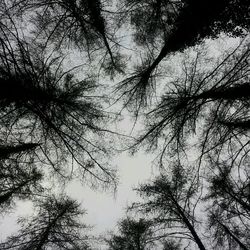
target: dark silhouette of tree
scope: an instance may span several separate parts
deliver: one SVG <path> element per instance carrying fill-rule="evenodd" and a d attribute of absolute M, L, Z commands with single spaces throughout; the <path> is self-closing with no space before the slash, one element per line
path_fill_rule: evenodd
<path fill-rule="evenodd" d="M 23 164 L 21 165 L 13 160 L 6 162 L 0 162 L 0 211 L 5 212 L 12 208 L 16 200 L 21 200 L 32 199 L 35 195 L 39 195 L 44 190 L 40 183 L 43 176 L 41 172 L 39 171 L 30 163 Z"/>
<path fill-rule="evenodd" d="M 176 50 L 175 46 L 179 48 L 177 50 L 189 44 L 189 42 L 194 43 L 200 38 L 196 37 L 199 35 L 201 39 L 207 36 L 216 37 L 220 31 L 236 36 L 242 35 L 243 30 L 249 28 L 249 21 L 246 19 L 249 18 L 249 6 L 248 2 L 244 0 L 232 1 L 222 1 L 219 3 L 215 2 L 204 1 L 203 4 L 195 0 L 164 1 L 160 0 L 147 1 L 127 0 L 121 3 L 120 11 L 124 11 L 125 16 L 129 16 L 131 25 L 135 27 L 135 31 L 134 34 L 136 42 L 140 45 L 146 42 L 149 44 L 153 44 L 157 37 L 161 37 L 162 42 L 168 43 L 170 51 L 173 49 Z M 174 41 L 174 37 L 176 41 L 175 45 L 170 40 Z M 213 9 L 216 5 L 216 10 Z M 185 33 L 180 34 L 181 31 Z M 124 19 L 124 16 L 120 17 Z"/>
<path fill-rule="evenodd" d="M 240 178 L 241 177 L 234 174 L 235 169 L 229 166 L 223 164 L 219 164 L 216 161 L 216 169 L 218 173 L 217 175 L 213 175 L 209 180 L 210 185 L 209 188 L 209 192 L 206 199 L 210 199 L 214 200 L 213 204 L 217 204 L 219 206 L 224 207 L 224 212 L 228 212 L 237 216 L 237 214 L 244 217 L 250 221 L 250 198 L 249 194 L 250 184 L 250 180 L 248 175 L 244 175 L 244 177 Z M 244 172 L 247 171 L 247 167 L 241 166 L 240 171 Z"/>
<path fill-rule="evenodd" d="M 170 176 L 162 175 L 158 177 L 151 183 L 141 185 L 137 190 L 139 194 L 145 201 L 134 203 L 130 208 L 141 213 L 145 216 L 153 216 L 155 223 L 159 225 L 165 229 L 164 235 L 165 239 L 169 236 L 182 239 L 183 238 L 194 241 L 200 249 L 204 250 L 206 249 L 197 230 L 198 228 L 197 218 L 195 218 L 195 210 L 197 202 L 197 184 L 193 180 L 189 173 L 183 169 L 180 165 L 175 165 Z"/>
<path fill-rule="evenodd" d="M 51 41 L 53 46 L 54 44 L 59 50 L 63 44 L 67 47 L 70 45 L 74 45 L 81 50 L 87 52 L 90 58 L 92 53 L 96 50 L 99 50 L 104 47 L 106 48 L 106 52 L 111 60 L 104 62 L 111 65 L 118 71 L 123 71 L 119 66 L 119 57 L 117 54 L 117 43 L 111 31 L 114 27 L 109 27 L 111 22 L 112 16 L 107 17 L 107 12 L 105 12 L 104 5 L 107 5 L 106 1 L 96 0 L 65 1 L 67 0 L 53 1 L 46 0 L 40 1 L 27 1 L 13 0 L 10 9 L 15 15 L 16 13 L 20 16 L 30 12 L 33 13 L 32 21 L 35 25 L 35 33 L 39 36 L 45 39 L 45 44 L 47 44 Z M 104 19 L 108 17 L 109 23 Z"/>
<path fill-rule="evenodd" d="M 151 229 L 150 228 L 151 224 L 150 221 L 147 221 L 143 219 L 137 220 L 139 221 L 129 218 L 127 218 L 118 223 L 118 228 L 119 234 L 117 235 L 115 234 L 111 235 L 110 239 L 105 239 L 108 244 L 110 250 L 146 250 L 148 246 L 152 246 L 151 238 L 153 233 Z"/>
<path fill-rule="evenodd" d="M 13 145 L 0 145 L 0 159 L 8 159 L 10 155 L 17 154 L 25 152 L 26 153 L 30 151 L 32 151 L 37 147 L 40 145 L 36 143 L 21 143 L 23 144 Z"/>
<path fill-rule="evenodd" d="M 237 226 L 239 225 L 234 225 L 234 224 L 227 221 L 224 222 L 220 215 L 220 214 L 215 213 L 211 213 L 209 217 L 209 227 L 211 231 L 211 228 L 213 232 L 214 244 L 215 242 L 214 246 L 215 250 L 216 248 L 221 249 L 221 247 L 225 247 L 230 250 L 236 249 L 240 249 L 249 250 L 249 231 L 243 232 L 240 227 Z"/>
<path fill-rule="evenodd" d="M 61 197 L 50 197 L 35 203 L 36 213 L 27 219 L 23 218 L 18 221 L 21 226 L 21 229 L 19 233 L 8 238 L 6 242 L 0 244 L 1 249 L 31 249 L 35 250 L 50 249 L 88 249 L 88 237 L 85 232 L 88 227 L 80 222 L 80 218 L 84 213 L 84 211 L 80 209 L 80 205 L 75 201 L 63 196 Z"/>
<path fill-rule="evenodd" d="M 63 61 L 59 57 L 53 58 L 46 58 L 44 51 L 35 46 L 24 42 L 15 32 L 9 33 L 2 29 L 2 33 L 6 40 L 0 39 L 1 44 L 0 59 L 0 76 L 2 84 L 0 88 L 1 126 L 6 129 L 9 138 L 15 141 L 21 130 L 24 137 L 29 138 L 32 143 L 39 144 L 40 151 L 44 156 L 44 161 L 51 165 L 56 172 L 63 174 L 60 168 L 67 158 L 71 157 L 74 162 L 81 166 L 79 170 L 81 174 L 88 173 L 94 177 L 93 180 L 103 181 L 109 184 L 109 180 L 113 179 L 113 175 L 109 169 L 100 162 L 107 156 L 107 147 L 102 146 L 93 138 L 96 136 L 103 136 L 109 131 L 102 128 L 101 122 L 108 120 L 108 113 L 103 113 L 98 97 L 94 93 L 97 87 L 93 78 L 89 77 L 81 81 L 77 80 L 70 71 L 63 71 L 62 66 Z M 98 169 L 102 171 L 99 173 L 94 171 Z"/>
<path fill-rule="evenodd" d="M 202 199 L 209 204 L 207 208 L 208 214 L 208 220 L 209 230 L 212 234 L 215 244 L 218 248 L 222 246 L 229 249 L 234 249 L 238 246 L 242 249 L 248 249 L 249 241 L 250 218 L 249 179 L 249 175 L 247 172 L 248 167 L 242 165 L 238 168 L 236 164 L 230 165 L 226 163 L 215 161 L 210 160 L 210 175 L 207 176 L 208 186 L 207 195 Z"/>
<path fill-rule="evenodd" d="M 133 33 L 134 39 L 138 45 L 150 46 L 154 45 L 156 48 L 158 44 L 157 41 L 160 37 L 163 42 L 166 39 L 177 17 L 180 10 L 183 5 L 182 1 L 171 1 L 153 0 L 151 1 L 147 0 L 145 1 L 129 0 L 117 2 L 120 6 L 119 11 L 124 13 L 119 16 L 118 20 L 120 23 L 129 18 L 129 22 L 135 29 Z"/>
<path fill-rule="evenodd" d="M 214 150 L 221 148 L 226 148 L 233 140 L 237 145 L 234 150 L 235 155 L 248 145 L 244 146 L 239 142 L 249 141 L 246 129 L 242 124 L 246 124 L 248 119 L 249 101 L 249 63 L 249 46 L 242 45 L 232 52 L 226 55 L 224 59 L 211 69 L 207 71 L 202 68 L 204 61 L 199 55 L 187 64 L 184 64 L 183 74 L 169 83 L 169 87 L 163 95 L 159 104 L 153 109 L 146 114 L 145 119 L 147 125 L 144 133 L 139 137 L 137 142 L 134 147 L 141 145 L 144 141 L 151 148 L 163 141 L 163 146 L 162 153 L 164 154 L 167 148 L 170 149 L 171 144 L 180 151 L 191 145 L 186 141 L 192 136 L 197 136 L 199 140 L 199 153 L 201 157 L 210 152 L 214 151 L 218 158 L 221 154 Z"/>
<path fill-rule="evenodd" d="M 130 148 L 133 152 L 145 144 L 149 150 L 159 153 L 161 174 L 151 182 L 141 185 L 136 189 L 144 200 L 133 204 L 128 210 L 151 218 L 138 220 L 127 218 L 118 223 L 118 231 L 105 240 L 110 250 L 144 250 L 156 247 L 177 250 L 195 247 L 204 250 L 211 240 L 214 249 L 249 249 L 250 225 L 249 139 L 250 120 L 249 115 L 250 86 L 249 81 L 249 40 L 241 38 L 249 33 L 250 0 L 172 0 L 129 0 L 112 2 L 107 0 L 6 0 L 0 2 L 0 211 L 5 213 L 19 200 L 29 199 L 34 202 L 36 214 L 28 218 L 19 220 L 22 229 L 0 244 L 0 249 L 38 250 L 47 249 L 90 249 L 89 238 L 83 230 L 89 228 L 80 222 L 80 217 L 84 214 L 78 203 L 63 195 L 57 197 L 40 194 L 45 190 L 41 185 L 43 176 L 50 177 L 50 171 L 66 180 L 81 176 L 85 182 L 89 180 L 92 185 L 102 183 L 109 185 L 115 181 L 115 174 L 107 162 L 114 151 L 114 137 L 120 134 L 107 129 L 110 118 L 118 118 L 104 109 L 104 102 L 113 105 L 104 97 L 103 88 L 99 88 L 102 82 L 106 85 L 105 72 L 114 77 L 118 71 L 124 73 L 125 57 L 128 62 L 141 61 L 126 78 L 116 85 L 115 102 L 125 98 L 123 106 L 131 109 L 140 121 L 142 110 L 145 115 L 145 126 L 136 142 Z M 191 51 L 186 49 L 198 45 L 207 38 L 215 39 L 222 33 L 234 37 L 241 37 L 240 45 L 234 50 L 228 50 L 221 57 L 209 58 L 200 46 Z M 184 51 L 191 54 L 182 66 L 183 71 L 165 79 L 159 67 L 163 60 L 175 54 L 181 55 Z M 81 67 L 72 67 L 64 59 L 74 60 L 76 50 L 91 71 L 75 71 Z M 183 163 L 182 155 L 187 159 L 198 156 L 192 163 Z M 126 50 L 131 33 L 135 43 Z M 124 57 L 118 52 L 124 48 Z M 156 93 L 156 99 L 151 98 Z"/>
<path fill-rule="evenodd" d="M 193 46 L 201 41 L 205 38 L 212 37 L 216 37 L 221 31 L 236 36 L 240 36 L 244 35 L 244 29 L 248 30 L 249 26 L 249 2 L 244 0 L 234 1 L 209 1 L 189 0 L 183 1 L 153 1 L 152 6 L 148 7 L 143 1 L 128 1 L 131 5 L 130 9 L 136 9 L 135 11 L 131 11 L 132 18 L 132 24 L 136 23 L 137 30 L 136 34 L 141 34 L 140 28 L 149 27 L 151 22 L 145 22 L 144 27 L 140 24 L 148 18 L 148 14 L 152 16 L 152 22 L 157 22 L 163 18 L 166 24 L 169 17 L 171 20 L 171 14 L 173 7 L 165 7 L 167 14 L 163 11 L 160 11 L 164 4 L 172 6 L 175 5 L 181 6 L 177 12 L 177 16 L 169 28 L 164 34 L 163 45 L 159 45 L 160 51 L 156 57 L 152 56 L 143 61 L 141 66 L 137 67 L 133 75 L 127 78 L 118 85 L 117 90 L 122 93 L 120 97 L 125 97 L 125 105 L 134 104 L 138 110 L 147 105 L 149 98 L 155 87 L 155 79 L 158 72 L 154 73 L 162 60 L 172 53 L 181 52 L 188 47 Z M 137 6 L 143 5 L 140 15 L 137 14 Z M 151 14 L 158 10 L 159 9 L 157 17 Z M 163 25 L 158 25 L 160 31 Z M 146 40 L 147 34 L 144 38 L 139 40 Z M 154 3 L 157 6 L 152 7 Z M 157 33 L 158 29 L 154 29 Z M 149 32 L 149 37 L 152 35 Z"/>
<path fill-rule="evenodd" d="M 23 143 L 16 145 L 1 145 L 0 148 L 0 212 L 6 212 L 14 206 L 16 200 L 22 200 L 31 199 L 45 191 L 41 184 L 43 173 L 37 169 L 36 165 L 33 158 L 32 159 L 33 152 L 38 145 L 34 143 Z"/>
<path fill-rule="evenodd" d="M 238 169 L 234 166 L 229 166 L 222 163 L 219 165 L 218 161 L 213 162 L 209 161 L 210 166 L 203 177 L 202 181 L 197 182 L 195 176 L 195 172 L 188 172 L 187 167 L 184 168 L 179 165 L 174 165 L 171 171 L 154 179 L 151 183 L 141 185 L 136 189 L 144 201 L 134 203 L 129 209 L 144 215 L 144 216 L 152 218 L 152 231 L 156 232 L 153 238 L 155 240 L 165 240 L 167 249 L 179 249 L 181 245 L 169 242 L 168 239 L 174 238 L 178 239 L 184 244 L 190 245 L 192 241 L 196 243 L 199 249 L 205 249 L 209 243 L 204 236 L 202 239 L 200 235 L 206 235 L 211 241 L 213 249 L 249 249 L 249 229 L 250 225 L 249 208 L 250 201 L 249 196 L 249 177 L 247 173 L 247 167 Z M 198 213 L 202 213 L 203 219 L 199 219 Z"/>

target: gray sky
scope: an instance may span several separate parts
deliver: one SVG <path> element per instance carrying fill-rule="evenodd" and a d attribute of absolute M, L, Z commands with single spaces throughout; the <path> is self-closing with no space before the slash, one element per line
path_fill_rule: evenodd
<path fill-rule="evenodd" d="M 152 155 L 139 152 L 134 157 L 130 156 L 126 153 L 123 153 L 115 158 L 113 163 L 117 166 L 120 182 L 116 194 L 92 190 L 86 186 L 82 186 L 79 182 L 75 181 L 68 185 L 67 192 L 71 197 L 76 199 L 82 203 L 82 207 L 87 210 L 87 214 L 84 219 L 85 222 L 94 226 L 93 233 L 102 234 L 109 230 L 113 230 L 118 220 L 122 219 L 125 215 L 125 209 L 128 204 L 138 199 L 137 194 L 131 189 L 134 187 L 148 179 L 157 173 L 157 169 L 152 169 L 151 163 L 153 159 Z M 18 215 L 28 215 L 32 208 L 30 202 L 19 202 L 16 210 L 17 213 L 13 212 L 0 218 L 0 239 L 4 239 L 9 234 L 16 231 L 17 228 L 16 221 Z M 225 49 L 225 47 L 232 46 L 239 42 L 234 39 L 230 39 L 227 37 L 216 41 L 216 46 L 211 46 L 216 54 L 217 48 Z M 133 124 L 126 119 L 121 124 L 122 129 L 129 133 Z"/>
<path fill-rule="evenodd" d="M 141 153 L 133 157 L 128 155 L 127 153 L 123 153 L 115 159 L 114 163 L 118 168 L 120 179 L 116 193 L 110 192 L 95 191 L 87 186 L 82 186 L 81 182 L 75 181 L 67 185 L 67 193 L 73 198 L 82 203 L 82 208 L 87 209 L 87 214 L 83 217 L 83 222 L 93 226 L 93 230 L 92 233 L 96 235 L 103 234 L 110 230 L 114 230 L 117 222 L 125 216 L 125 208 L 133 201 L 138 200 L 136 193 L 131 189 L 134 187 L 148 179 L 155 174 L 155 170 L 153 171 L 151 167 L 152 155 Z M 32 210 L 31 202 L 19 202 L 13 212 L 8 214 L 3 217 L 0 217 L 0 240 L 2 240 L 18 229 L 16 222 L 18 216 L 22 216 L 29 215 Z"/>
<path fill-rule="evenodd" d="M 140 154 L 134 157 L 130 157 L 125 153 L 121 154 L 115 161 L 115 162 L 119 170 L 120 182 L 116 193 L 111 193 L 96 191 L 91 190 L 89 187 L 82 187 L 79 182 L 75 182 L 70 185 L 67 190 L 70 196 L 82 202 L 84 208 L 86 208 L 88 213 L 85 221 L 95 226 L 95 232 L 102 233 L 106 230 L 111 230 L 115 226 L 116 222 L 124 216 L 126 206 L 137 199 L 136 193 L 131 189 L 139 183 L 149 179 L 152 173 L 151 165 L 150 163 L 152 159 L 151 155 Z"/>

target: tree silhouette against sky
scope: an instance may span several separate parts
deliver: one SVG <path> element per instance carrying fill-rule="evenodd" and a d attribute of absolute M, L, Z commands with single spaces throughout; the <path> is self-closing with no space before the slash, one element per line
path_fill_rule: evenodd
<path fill-rule="evenodd" d="M 2 0 L 0 4 L 0 205 L 2 214 L 12 210 L 18 201 L 31 201 L 36 211 L 35 215 L 19 221 L 22 228 L 1 244 L 0 249 L 90 249 L 91 245 L 85 232 L 86 226 L 79 221 L 83 213 L 78 203 L 65 195 L 55 195 L 56 189 L 48 188 L 59 185 L 61 193 L 71 180 L 78 180 L 93 187 L 116 187 L 117 182 L 116 169 L 111 163 L 125 147 L 135 153 L 143 148 L 154 154 L 160 174 L 137 188 L 142 199 L 132 205 L 133 211 L 138 211 L 143 218 L 137 220 L 137 215 L 120 221 L 118 234 L 114 232 L 108 240 L 109 249 L 135 249 L 140 250 L 149 248 L 188 249 L 196 248 L 203 249 L 248 249 L 250 221 L 249 212 L 250 203 L 249 198 L 250 177 L 249 166 L 249 92 L 249 21 L 250 5 L 248 0 L 178 0 L 174 1 L 150 0 L 53 0 Z M 133 117 L 134 128 L 138 133 L 135 138 L 133 133 L 125 136 L 118 125 L 123 115 Z M 213 40 L 221 41 L 221 36 L 227 43 L 227 48 L 220 48 L 222 52 L 210 53 Z M 237 44 L 230 47 L 229 42 L 233 37 Z"/>

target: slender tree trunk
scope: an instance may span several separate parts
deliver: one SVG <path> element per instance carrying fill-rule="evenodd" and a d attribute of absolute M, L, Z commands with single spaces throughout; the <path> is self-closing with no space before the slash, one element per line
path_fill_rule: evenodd
<path fill-rule="evenodd" d="M 165 58 L 169 51 L 167 49 L 166 44 L 162 49 L 160 53 L 154 61 L 142 74 L 141 78 L 141 82 L 145 84 L 145 85 L 147 84 L 152 73 L 157 67 L 164 58 Z"/>
<path fill-rule="evenodd" d="M 238 120 L 233 121 L 219 120 L 219 123 L 223 125 L 228 127 L 229 128 L 237 128 L 245 130 L 249 130 L 250 128 L 250 120 L 246 120 L 242 121 Z"/>
<path fill-rule="evenodd" d="M 216 221 L 222 226 L 226 233 L 230 235 L 239 245 L 242 249 L 247 250 L 248 250 L 250 249 L 246 247 L 240 240 L 241 239 L 239 239 L 231 232 L 229 228 L 218 220 Z"/>
<path fill-rule="evenodd" d="M 14 146 L 0 146 L 0 159 L 4 159 L 8 158 L 11 154 L 19 153 L 21 152 L 35 149 L 39 144 L 35 143 L 25 143 L 23 144 L 22 144 Z"/>
<path fill-rule="evenodd" d="M 36 250 L 42 250 L 43 246 L 46 244 L 46 240 L 47 241 L 50 234 L 51 229 L 54 227 L 58 219 L 64 215 L 67 211 L 67 207 L 65 207 L 52 221 L 48 226 L 45 231 L 44 231 L 40 240 L 38 244 L 35 249 Z"/>
<path fill-rule="evenodd" d="M 230 197 L 231 197 L 237 202 L 246 210 L 250 211 L 250 205 L 245 202 L 241 199 L 238 198 L 236 194 L 235 196 L 235 193 L 230 192 L 230 189 L 229 191 L 227 190 L 224 191 L 230 195 Z"/>
<path fill-rule="evenodd" d="M 144 250 L 141 248 L 140 239 L 140 234 L 139 233 L 135 236 L 137 236 L 136 239 L 136 245 L 137 249 L 135 250 Z"/>
<path fill-rule="evenodd" d="M 220 0 L 220 2 L 214 0 L 211 2 L 216 2 L 216 8 L 212 8 L 213 4 L 209 1 L 192 0 L 181 10 L 177 19 L 178 26 L 173 29 L 167 38 L 164 45 L 161 50 L 159 54 L 152 64 L 148 68 L 143 75 L 143 82 L 147 83 L 149 79 L 151 74 L 160 63 L 169 53 L 174 52 L 185 49 L 185 47 L 194 45 L 198 41 L 197 37 L 201 32 L 204 27 L 211 25 L 224 9 L 226 7 L 227 1 L 225 0 Z M 208 16 L 205 16 L 201 13 L 204 13 L 204 9 L 209 9 L 209 12 L 206 12 Z M 211 18 L 209 17 L 210 12 L 212 13 Z M 193 18 L 195 15 L 197 18 Z"/>
<path fill-rule="evenodd" d="M 51 228 L 52 228 L 52 225 L 49 225 L 46 229 L 46 230 L 42 235 L 42 237 L 39 242 L 36 248 L 34 249 L 38 250 L 42 250 L 42 248 L 46 242 L 49 236 Z"/>
<path fill-rule="evenodd" d="M 193 237 L 200 250 L 206 250 L 206 249 L 196 231 L 193 226 L 188 219 L 183 211 L 183 210 L 175 199 L 171 193 L 170 196 L 179 214 L 185 225 L 186 225 Z"/>

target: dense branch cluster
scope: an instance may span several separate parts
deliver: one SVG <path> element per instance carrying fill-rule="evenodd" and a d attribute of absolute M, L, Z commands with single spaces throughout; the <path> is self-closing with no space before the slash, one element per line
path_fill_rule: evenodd
<path fill-rule="evenodd" d="M 34 214 L 28 218 L 19 219 L 20 230 L 0 243 L 0 249 L 31 250 L 60 249 L 79 250 L 96 249 L 87 231 L 88 226 L 82 222 L 83 211 L 79 203 L 64 194 L 55 194 L 50 181 L 62 185 L 75 178 L 94 187 L 116 187 L 116 170 L 111 165 L 113 155 L 121 148 L 129 147 L 133 153 L 142 148 L 155 154 L 160 174 L 147 183 L 142 184 L 136 189 L 141 199 L 128 207 L 127 217 L 118 223 L 118 231 L 105 236 L 103 242 L 109 250 L 186 249 L 250 249 L 250 175 L 249 162 L 250 140 L 249 136 L 250 126 L 250 47 L 249 39 L 250 17 L 250 5 L 248 0 L 94 0 L 1 0 L 0 5 L 0 212 L 4 214 L 14 209 L 17 201 L 32 201 Z M 135 138 L 114 130 L 124 110 L 134 118 L 134 125 L 139 121 L 142 125 Z M 213 52 L 211 46 L 222 37 L 227 41 L 234 41 L 233 45 Z"/>

